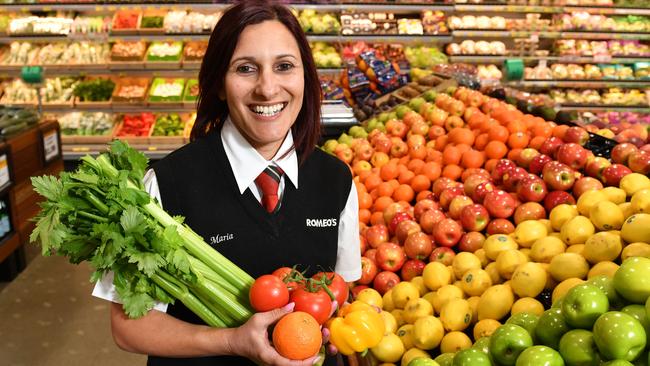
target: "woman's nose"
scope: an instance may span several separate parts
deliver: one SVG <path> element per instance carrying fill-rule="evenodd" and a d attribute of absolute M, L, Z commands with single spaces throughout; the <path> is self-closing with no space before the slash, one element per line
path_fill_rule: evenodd
<path fill-rule="evenodd" d="M 256 91 L 259 95 L 269 99 L 276 95 L 279 91 L 280 87 L 277 76 L 272 69 L 268 68 L 263 68 L 259 75 Z"/>

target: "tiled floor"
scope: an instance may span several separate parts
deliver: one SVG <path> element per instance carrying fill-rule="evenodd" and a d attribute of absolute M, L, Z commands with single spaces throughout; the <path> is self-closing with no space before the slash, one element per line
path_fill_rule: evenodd
<path fill-rule="evenodd" d="M 109 318 L 109 303 L 91 296 L 92 285 L 89 281 L 90 269 L 84 265 L 74 266 L 61 257 L 42 257 L 29 248 L 27 257 L 32 259 L 25 270 L 11 283 L 3 283 L 4 288 L 0 289 L 0 364 L 4 366 L 83 366 L 87 365 L 98 366 L 138 366 L 146 364 L 146 357 L 123 352 L 116 347 L 111 337 Z"/>

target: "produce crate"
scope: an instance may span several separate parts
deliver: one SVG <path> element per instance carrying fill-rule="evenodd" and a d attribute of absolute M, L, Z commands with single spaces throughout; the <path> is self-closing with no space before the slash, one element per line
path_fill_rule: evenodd
<path fill-rule="evenodd" d="M 185 143 L 185 131 L 188 119 L 190 118 L 190 113 L 178 113 L 184 126 L 184 131 L 180 135 L 176 136 L 153 136 L 153 130 L 155 127 L 155 123 L 152 127 L 152 131 L 149 139 L 149 143 L 157 145 L 179 145 Z"/>
<path fill-rule="evenodd" d="M 113 139 L 117 139 L 128 142 L 129 144 L 136 145 L 145 145 L 150 143 L 150 137 L 154 127 L 154 123 L 152 123 L 146 136 L 118 136 L 124 124 L 123 119 L 126 114 L 123 114 L 118 117 L 120 121 L 115 128 L 113 136 Z"/>
<path fill-rule="evenodd" d="M 166 107 L 164 108 L 173 107 L 183 107 L 182 95 L 183 97 L 183 89 L 185 85 L 185 79 L 181 78 L 156 78 L 152 83 L 149 89 L 148 103 L 150 107 Z M 160 96 L 152 95 L 153 92 L 155 92 L 157 87 L 164 83 L 174 84 L 178 84 L 182 87 L 179 95 L 169 96 Z"/>
<path fill-rule="evenodd" d="M 146 43 L 142 41 L 138 41 L 134 42 L 115 42 L 111 47 L 111 51 L 110 60 L 108 65 L 109 69 L 144 69 L 144 59 L 146 52 Z M 140 54 L 132 56 L 121 55 L 115 52 L 116 45 L 120 45 L 136 47 L 141 47 L 144 49 Z M 119 48 L 117 51 L 120 52 Z"/>
<path fill-rule="evenodd" d="M 196 112 L 194 112 L 190 114 L 187 120 L 185 120 L 185 127 L 183 135 L 184 139 L 184 143 L 189 143 L 190 141 L 190 135 L 196 119 Z"/>
<path fill-rule="evenodd" d="M 133 35 L 137 34 L 139 29 L 142 16 L 142 12 L 138 10 L 120 10 L 115 13 L 113 17 L 111 30 L 111 34 L 120 35 Z M 134 14 L 137 18 L 136 24 L 131 28 L 121 28 L 115 26 L 118 24 L 118 20 L 120 16 L 130 15 L 128 14 Z"/>
<path fill-rule="evenodd" d="M 145 68 L 150 69 L 169 69 L 174 70 L 179 69 L 181 65 L 182 53 L 182 42 L 174 41 L 172 42 L 164 42 L 166 43 L 170 43 L 176 46 L 181 46 L 178 54 L 176 55 L 161 57 L 153 56 L 149 53 L 151 53 L 151 49 L 157 42 L 150 44 L 145 56 Z"/>
<path fill-rule="evenodd" d="M 110 109 L 112 106 L 112 101 L 111 99 L 104 101 L 80 101 L 79 97 L 75 96 L 74 101 L 74 108 L 83 109 Z M 108 76 L 96 76 L 92 77 L 88 77 L 82 81 L 89 81 L 99 79 L 107 79 L 111 80 L 115 83 L 115 78 Z"/>
<path fill-rule="evenodd" d="M 185 85 L 183 93 L 183 106 L 186 107 L 191 108 L 196 106 L 196 101 L 197 103 L 198 96 L 191 96 L 189 91 L 193 88 L 198 88 L 198 80 L 196 79 L 188 79 Z"/>
<path fill-rule="evenodd" d="M 161 17 L 164 21 L 164 18 L 167 12 L 166 10 L 156 9 L 147 9 L 142 15 L 139 25 L 138 29 L 138 33 L 142 35 L 157 35 L 165 33 L 164 27 L 156 28 L 144 28 L 143 25 L 145 21 L 145 18 L 150 17 Z"/>
<path fill-rule="evenodd" d="M 71 98 L 69 101 L 65 102 L 43 102 L 43 104 L 42 104 L 45 109 L 49 108 L 54 109 L 70 109 L 74 107 L 74 98 Z"/>
<path fill-rule="evenodd" d="M 191 70 L 200 69 L 203 57 L 196 57 L 195 52 L 190 50 L 195 50 L 202 49 L 207 46 L 207 42 L 199 41 L 192 41 L 186 43 L 184 47 L 183 52 L 182 67 L 185 69 L 193 69 Z"/>
<path fill-rule="evenodd" d="M 118 106 L 124 106 L 141 105 L 145 103 L 146 97 L 148 92 L 148 88 L 150 80 L 149 78 L 138 78 L 124 77 L 116 80 L 116 86 L 113 93 L 112 97 L 113 105 Z M 122 88 L 129 86 L 138 86 L 144 88 L 144 93 L 143 91 L 142 97 L 124 97 L 119 95 Z"/>
<path fill-rule="evenodd" d="M 112 140 L 115 133 L 116 127 L 114 127 L 108 134 L 104 135 L 88 135 L 66 136 L 72 138 L 76 144 L 107 144 Z M 62 135 L 62 142 L 65 143 L 65 140 L 63 140 L 64 135 Z"/>

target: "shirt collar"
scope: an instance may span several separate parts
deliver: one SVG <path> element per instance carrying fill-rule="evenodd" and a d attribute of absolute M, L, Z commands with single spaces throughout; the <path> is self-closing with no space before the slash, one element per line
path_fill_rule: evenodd
<path fill-rule="evenodd" d="M 269 161 L 260 155 L 241 134 L 229 117 L 225 121 L 221 131 L 221 137 L 225 152 L 230 164 L 240 192 L 242 194 L 253 184 L 258 175 L 262 173 L 271 162 L 280 167 L 295 187 L 298 188 L 298 162 L 296 152 L 293 148 L 293 139 L 291 129 L 289 131 L 276 155 Z M 282 157 L 283 153 L 292 150 L 287 156 Z"/>

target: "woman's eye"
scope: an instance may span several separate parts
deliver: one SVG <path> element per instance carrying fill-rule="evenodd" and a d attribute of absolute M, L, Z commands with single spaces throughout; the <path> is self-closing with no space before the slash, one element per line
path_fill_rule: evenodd
<path fill-rule="evenodd" d="M 236 71 L 239 73 L 249 73 L 254 71 L 254 70 L 251 66 L 247 65 L 241 65 L 237 67 Z"/>
<path fill-rule="evenodd" d="M 280 71 L 289 71 L 294 68 L 294 65 L 290 63 L 282 63 L 278 65 L 277 68 Z"/>

